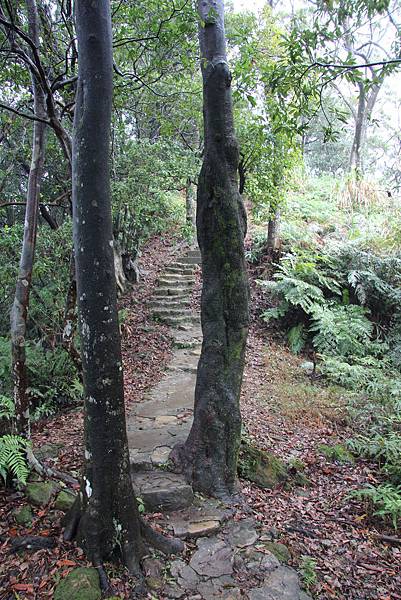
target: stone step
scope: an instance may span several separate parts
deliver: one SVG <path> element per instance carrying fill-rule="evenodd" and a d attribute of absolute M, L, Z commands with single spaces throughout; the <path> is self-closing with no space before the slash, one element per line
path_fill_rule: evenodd
<path fill-rule="evenodd" d="M 196 249 L 192 249 L 187 252 L 186 256 L 190 256 L 201 257 L 201 253 L 199 248 L 194 248 Z"/>
<path fill-rule="evenodd" d="M 167 274 L 168 273 L 177 274 L 189 275 L 193 275 L 194 271 L 194 270 L 191 266 L 187 265 L 181 265 L 177 263 L 172 264 L 174 265 L 167 266 L 165 270 Z"/>
<path fill-rule="evenodd" d="M 196 282 L 195 281 L 195 277 L 190 273 L 163 273 L 165 274 L 161 275 L 159 280 L 160 282 L 160 279 L 167 279 L 170 281 L 189 281 L 192 283 Z"/>
<path fill-rule="evenodd" d="M 194 497 L 192 487 L 186 483 L 185 479 L 182 475 L 159 471 L 152 471 L 143 473 L 136 473 L 132 475 L 132 480 L 136 495 L 143 501 L 146 510 L 150 512 L 165 511 L 174 511 L 183 509 L 191 505 Z"/>
<path fill-rule="evenodd" d="M 187 309 L 180 307 L 160 307 L 158 308 L 154 308 L 152 312 L 157 315 L 161 317 L 177 317 L 182 316 L 190 319 L 192 317 L 192 313 L 187 307 Z"/>
<path fill-rule="evenodd" d="M 158 297 L 163 297 L 167 296 L 181 298 L 188 298 L 190 290 L 187 288 L 181 288 L 173 287 L 166 285 L 162 285 L 164 286 L 160 286 L 154 291 L 153 296 Z"/>
<path fill-rule="evenodd" d="M 180 308 L 180 307 L 184 309 L 190 306 L 190 300 L 186 297 L 166 296 L 157 296 L 148 301 L 148 306 L 151 308 L 165 308 L 170 307 L 174 308 L 175 307 Z"/>
<path fill-rule="evenodd" d="M 187 265 L 197 265 L 201 264 L 201 257 L 199 256 L 194 256 L 189 255 L 185 256 L 180 259 L 180 263 Z"/>
<path fill-rule="evenodd" d="M 172 326 L 173 327 L 178 327 L 192 322 L 192 315 L 187 316 L 166 316 L 160 317 L 161 320 L 168 325 Z"/>
<path fill-rule="evenodd" d="M 168 286 L 169 287 L 189 287 L 189 288 L 193 286 L 194 281 L 191 277 L 191 279 L 179 278 L 181 279 L 175 278 L 170 278 L 167 276 L 162 276 L 158 281 L 158 287 Z"/>

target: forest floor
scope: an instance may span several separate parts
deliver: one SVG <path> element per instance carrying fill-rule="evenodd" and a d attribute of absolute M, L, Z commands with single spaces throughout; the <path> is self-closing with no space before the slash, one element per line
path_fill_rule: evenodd
<path fill-rule="evenodd" d="M 323 444 L 334 445 L 352 436 L 346 417 L 346 399 L 340 391 L 325 387 L 323 383 L 312 379 L 301 366 L 305 359 L 294 357 L 280 341 L 258 318 L 262 300 L 254 281 L 257 272 L 252 271 L 252 320 L 242 398 L 242 410 L 245 428 L 255 443 L 262 449 L 272 451 L 287 462 L 296 459 L 304 464 L 308 486 L 288 488 L 284 486 L 271 490 L 263 490 L 243 480 L 243 492 L 255 519 L 290 549 L 290 564 L 298 568 L 313 597 L 321 599 L 401 600 L 401 547 L 385 543 L 383 536 L 394 537 L 394 532 L 371 520 L 360 503 L 347 497 L 350 491 L 375 480 L 377 476 L 374 466 L 365 461 L 339 463 L 328 459 L 319 447 Z M 87 565 L 79 547 L 61 542 L 60 513 L 51 504 L 35 511 L 32 525 L 26 528 L 16 524 L 12 513 L 27 502 L 23 493 L 1 489 L 0 497 L 0 600 L 23 598 L 36 599 L 53 598 L 54 585 L 74 567 Z M 122 300 L 122 324 L 127 408 L 141 400 L 145 392 L 160 380 L 171 355 L 169 328 L 152 320 L 145 305 L 164 266 L 171 261 L 177 250 L 171 242 L 155 239 L 144 250 L 141 262 L 144 267 L 142 282 Z M 74 410 L 35 424 L 33 436 L 34 445 L 39 448 L 49 444 L 60 444 L 60 454 L 50 462 L 59 469 L 78 476 L 81 461 L 83 428 L 82 411 Z M 55 548 L 19 555 L 9 553 L 12 539 L 20 535 L 41 535 L 56 538 Z M 116 568 L 111 567 L 110 576 L 117 595 L 129 599 L 130 581 Z M 199 301 L 199 283 L 194 294 L 194 305 Z"/>

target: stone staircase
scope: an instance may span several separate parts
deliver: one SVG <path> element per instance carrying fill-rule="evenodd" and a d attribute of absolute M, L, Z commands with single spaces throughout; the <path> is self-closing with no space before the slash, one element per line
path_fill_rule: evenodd
<path fill-rule="evenodd" d="M 202 336 L 198 316 L 190 309 L 190 300 L 195 278 L 194 273 L 201 260 L 199 249 L 191 249 L 184 255 L 166 267 L 148 304 L 154 317 L 172 327 L 171 333 L 174 339 L 174 351 L 170 364 L 164 377 L 145 397 L 142 403 L 134 406 L 128 418 L 127 428 L 133 483 L 147 510 L 157 511 L 176 510 L 190 506 L 193 500 L 192 489 L 181 475 L 167 471 L 169 454 L 176 443 L 185 441 L 192 423 L 197 364 L 199 359 Z"/>
<path fill-rule="evenodd" d="M 174 327 L 189 324 L 198 319 L 190 310 L 190 297 L 195 280 L 194 271 L 201 261 L 200 250 L 197 248 L 190 250 L 176 261 L 167 267 L 164 273 L 158 280 L 158 286 L 149 302 L 149 306 L 154 317 L 167 324 Z"/>
<path fill-rule="evenodd" d="M 277 559 L 274 553 L 274 536 L 261 529 L 252 516 L 252 512 L 239 498 L 239 505 L 227 506 L 216 500 L 203 498 L 194 494 L 192 488 L 181 475 L 169 471 L 169 455 L 175 444 L 185 440 L 192 424 L 197 365 L 201 351 L 202 334 L 198 317 L 190 310 L 190 298 L 194 281 L 194 270 L 200 261 L 199 251 L 194 249 L 167 267 L 149 303 L 154 316 L 172 326 L 171 332 L 174 338 L 174 353 L 164 378 L 148 392 L 142 402 L 134 406 L 127 419 L 127 429 L 133 485 L 147 511 L 155 512 L 160 526 L 176 536 L 190 541 L 185 558 L 181 556 L 170 562 L 167 572 L 165 562 L 153 557 L 146 558 L 143 564 L 147 583 L 156 597 L 187 600 L 312 600 L 301 589 L 297 573 Z"/>

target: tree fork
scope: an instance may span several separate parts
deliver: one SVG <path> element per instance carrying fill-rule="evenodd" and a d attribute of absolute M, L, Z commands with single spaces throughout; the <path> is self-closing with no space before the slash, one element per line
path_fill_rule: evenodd
<path fill-rule="evenodd" d="M 227 62 L 224 26 L 224 0 L 199 0 L 198 7 L 201 25 L 199 31 L 203 84 L 205 153 L 199 180 L 197 200 L 197 234 L 202 257 L 203 284 L 201 306 L 203 342 L 198 368 L 195 395 L 194 421 L 187 441 L 173 449 L 172 458 L 196 490 L 211 495 L 226 497 L 235 492 L 237 479 L 237 463 L 241 434 L 241 417 L 239 404 L 249 320 L 248 300 L 249 290 L 244 254 L 244 237 L 246 233 L 246 214 L 238 188 L 237 176 L 239 157 L 233 122 L 231 90 L 231 76 Z"/>

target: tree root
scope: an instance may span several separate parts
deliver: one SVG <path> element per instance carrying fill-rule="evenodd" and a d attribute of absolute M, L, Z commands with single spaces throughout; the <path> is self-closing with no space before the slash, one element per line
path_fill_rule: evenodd
<path fill-rule="evenodd" d="M 172 555 L 181 553 L 184 549 L 185 545 L 183 541 L 177 538 L 170 538 L 153 530 L 151 526 L 142 519 L 140 521 L 141 533 L 143 537 L 151 546 L 167 555 Z"/>
<path fill-rule="evenodd" d="M 76 479 L 69 475 L 48 467 L 40 463 L 35 456 L 31 447 L 28 447 L 26 452 L 27 458 L 28 463 L 33 470 L 41 476 L 58 479 L 59 480 L 73 485 L 77 485 L 80 483 Z"/>
<path fill-rule="evenodd" d="M 12 539 L 10 553 L 17 553 L 22 551 L 26 551 L 35 552 L 42 549 L 49 549 L 54 548 L 56 544 L 56 540 L 52 537 L 32 536 L 24 536 L 18 537 Z"/>

